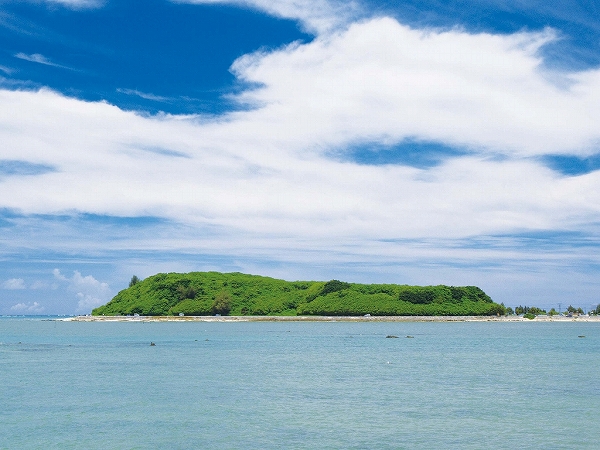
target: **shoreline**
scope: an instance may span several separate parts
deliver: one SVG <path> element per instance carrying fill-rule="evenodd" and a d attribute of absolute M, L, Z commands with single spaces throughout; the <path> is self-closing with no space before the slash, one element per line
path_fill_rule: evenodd
<path fill-rule="evenodd" d="M 92 322 L 564 322 L 600 322 L 600 316 L 538 316 L 532 320 L 519 316 L 95 316 L 88 315 L 57 319 L 61 321 Z"/>

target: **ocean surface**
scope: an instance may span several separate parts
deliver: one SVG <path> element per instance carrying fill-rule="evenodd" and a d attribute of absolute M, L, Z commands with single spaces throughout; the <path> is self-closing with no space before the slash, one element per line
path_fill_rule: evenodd
<path fill-rule="evenodd" d="M 599 415 L 600 411 L 600 323 L 493 323 L 344 323 L 270 322 L 224 323 L 66 322 L 37 318 L 0 318 L 0 449 L 600 449 Z"/>

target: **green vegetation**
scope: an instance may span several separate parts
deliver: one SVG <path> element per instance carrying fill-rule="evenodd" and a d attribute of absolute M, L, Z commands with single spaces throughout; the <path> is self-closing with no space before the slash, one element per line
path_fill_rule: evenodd
<path fill-rule="evenodd" d="M 543 309 L 533 306 L 517 306 L 514 311 L 509 307 L 505 309 L 506 315 L 514 314 L 521 315 L 526 318 L 532 319 L 539 315 L 547 315 L 552 317 L 561 314 L 553 307 L 547 312 Z M 567 314 L 574 315 L 581 315 L 586 314 L 582 308 L 576 308 L 571 305 L 570 304 L 566 311 Z M 594 314 L 597 310 L 600 311 L 600 305 L 595 310 L 591 310 L 588 314 Z"/>
<path fill-rule="evenodd" d="M 517 306 L 515 309 L 515 314 L 520 315 L 522 314 L 525 315 L 529 314 L 534 316 L 534 317 L 541 314 L 546 314 L 546 311 L 537 307 L 533 306 L 530 307 L 526 306 L 525 307 L 521 306 Z"/>
<path fill-rule="evenodd" d="M 568 309 L 567 307 L 567 312 L 573 314 L 584 314 L 584 312 L 581 307 L 577 308 L 576 308 L 571 305 L 569 305 Z"/>
<path fill-rule="evenodd" d="M 135 275 L 134 274 L 130 281 L 129 286 L 130 287 L 131 287 L 140 282 L 140 279 Z"/>
<path fill-rule="evenodd" d="M 333 280 L 326 282 L 302 281 L 290 282 L 271 278 L 237 273 L 195 272 L 186 274 L 172 273 L 154 275 L 142 281 L 138 279 L 127 289 L 121 291 L 107 304 L 93 310 L 92 315 L 214 315 L 326 315 L 330 316 L 385 315 L 503 315 L 507 309 L 502 305 L 496 304 L 480 288 L 473 286 L 460 287 L 446 286 L 414 286 L 387 284 L 358 284 Z"/>

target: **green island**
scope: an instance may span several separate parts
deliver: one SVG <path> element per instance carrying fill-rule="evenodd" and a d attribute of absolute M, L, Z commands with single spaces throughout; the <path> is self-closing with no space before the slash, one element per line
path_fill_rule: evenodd
<path fill-rule="evenodd" d="M 183 315 L 196 316 L 219 315 L 252 316 L 360 316 L 364 315 L 383 316 L 480 316 L 503 315 L 507 312 L 504 305 L 495 303 L 483 290 L 474 286 L 455 287 L 442 285 L 432 286 L 415 286 L 391 284 L 360 284 L 333 280 L 325 282 L 317 281 L 299 281 L 291 282 L 267 277 L 237 273 L 203 272 L 185 273 L 160 273 L 141 281 L 134 275 L 128 288 L 121 291 L 108 303 L 93 310 L 91 315 L 98 316 L 137 315 L 144 316 L 174 316 Z"/>

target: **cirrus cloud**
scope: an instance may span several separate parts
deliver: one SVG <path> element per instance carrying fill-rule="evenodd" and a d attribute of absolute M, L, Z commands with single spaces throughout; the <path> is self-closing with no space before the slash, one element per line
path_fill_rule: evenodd
<path fill-rule="evenodd" d="M 27 54 L 20 52 L 14 55 L 16 58 L 35 63 L 50 66 L 64 69 L 73 70 L 72 68 L 62 65 L 56 63 L 51 60 L 45 56 L 41 54 L 37 53 L 31 54 Z"/>
<path fill-rule="evenodd" d="M 50 5 L 56 5 L 61 6 L 72 9 L 82 9 L 99 8 L 105 4 L 105 0 L 25 0 L 31 2 L 37 2 L 41 1 Z"/>

